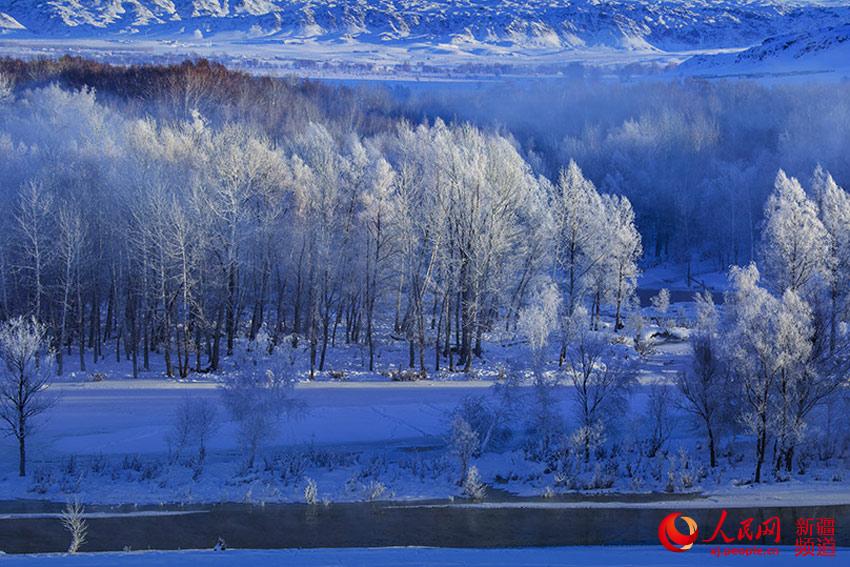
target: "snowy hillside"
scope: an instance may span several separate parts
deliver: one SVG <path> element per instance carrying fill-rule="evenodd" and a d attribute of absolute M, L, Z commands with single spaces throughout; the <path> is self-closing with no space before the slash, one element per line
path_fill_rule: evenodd
<path fill-rule="evenodd" d="M 728 53 L 695 57 L 683 64 L 681 69 L 684 73 L 703 75 L 731 75 L 773 73 L 796 73 L 800 74 L 823 73 L 832 73 L 845 76 L 850 70 L 850 23 L 836 26 L 818 29 L 797 34 L 786 34 L 770 38 L 759 45 L 738 53 Z"/>
<path fill-rule="evenodd" d="M 100 39 L 134 35 L 149 38 L 195 38 L 217 36 L 231 40 L 274 41 L 310 39 L 329 42 L 447 44 L 493 47 L 518 46 L 530 48 L 566 50 L 601 47 L 623 50 L 685 50 L 747 47 L 774 35 L 842 23 L 850 19 L 850 8 L 840 2 L 789 2 L 774 0 L 671 0 L 660 2 L 645 0 L 553 0 L 549 2 L 521 2 L 514 0 L 382 0 L 371 2 L 353 0 L 0 0 L 0 33 L 18 38 L 49 38 L 66 37 Z"/>

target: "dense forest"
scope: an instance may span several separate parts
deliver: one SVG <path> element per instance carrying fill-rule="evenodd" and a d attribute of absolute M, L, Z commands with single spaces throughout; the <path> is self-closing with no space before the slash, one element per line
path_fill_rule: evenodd
<path fill-rule="evenodd" d="M 572 161 L 555 183 L 535 174 L 511 139 L 467 124 L 413 123 L 393 117 L 393 105 L 344 89 L 250 77 L 204 62 L 169 68 L 116 69 L 68 59 L 57 63 L 4 64 L 8 92 L 3 105 L 3 197 L 6 210 L 2 262 L 2 315 L 27 313 L 49 324 L 62 373 L 64 353 L 76 345 L 82 369 L 88 352 L 94 361 L 106 355 L 102 346 L 108 342 L 133 360 L 134 373 L 149 367 L 150 352 L 163 352 L 168 376 L 217 370 L 222 355 L 231 355 L 237 338 L 267 332 L 276 344 L 285 336 L 309 342 L 311 372 L 324 370 L 328 345 L 341 341 L 368 344 L 370 369 L 374 368 L 375 328 L 383 324 L 410 344 L 410 366 L 470 370 L 485 332 L 504 322 L 510 329 L 529 289 L 556 264 L 570 272 L 568 291 L 573 306 L 588 296 L 598 317 L 603 305 L 614 307 L 618 326 L 634 290 L 641 247 L 630 202 L 619 195 L 600 195 Z M 554 234 L 574 232 L 572 248 L 559 251 Z"/>
<path fill-rule="evenodd" d="M 821 125 L 850 115 L 843 88 L 767 88 L 745 83 L 620 84 L 597 82 L 568 84 L 552 105 L 553 87 L 541 86 L 516 89 L 524 114 L 509 113 L 486 88 L 477 94 L 432 89 L 402 97 L 381 89 L 355 89 L 301 80 L 249 76 L 203 60 L 174 66 L 115 67 L 72 58 L 0 62 L 3 79 L 0 178 L 4 211 L 0 261 L 0 317 L 26 313 L 49 323 L 60 365 L 75 344 L 81 366 L 104 357 L 107 342 L 133 361 L 134 373 L 149 367 L 151 352 L 163 352 L 168 376 L 216 370 L 239 337 L 267 333 L 275 345 L 285 337 L 309 344 L 311 372 L 325 370 L 327 347 L 340 341 L 367 345 L 373 370 L 376 332 L 409 342 L 409 366 L 420 369 L 470 369 L 486 332 L 515 329 L 520 309 L 553 280 L 564 298 L 566 321 L 581 304 L 598 320 L 609 309 L 618 330 L 633 305 L 639 264 L 661 259 L 679 261 L 687 272 L 694 261 L 711 257 L 720 269 L 755 258 L 763 207 L 781 162 L 808 175 L 820 161 L 844 175 L 846 129 Z"/>

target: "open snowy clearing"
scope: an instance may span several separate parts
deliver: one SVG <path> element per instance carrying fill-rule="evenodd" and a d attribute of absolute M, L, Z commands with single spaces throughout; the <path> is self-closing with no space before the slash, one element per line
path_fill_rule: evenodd
<path fill-rule="evenodd" d="M 209 443 L 209 462 L 202 477 L 193 480 L 190 469 L 169 463 L 167 452 L 176 409 L 188 397 L 221 403 L 218 383 L 127 379 L 91 383 L 68 383 L 52 386 L 58 399 L 33 437 L 30 451 L 35 478 L 18 479 L 12 458 L 4 460 L 0 474 L 0 499 L 37 498 L 62 502 L 75 493 L 85 502 L 119 503 L 301 502 L 306 476 L 317 480 L 320 499 L 339 502 L 369 499 L 371 490 L 381 490 L 380 499 L 443 499 L 460 495 L 453 479 L 456 465 L 445 449 L 452 411 L 467 397 L 492 398 L 492 381 L 450 382 L 421 381 L 404 383 L 372 382 L 307 382 L 298 384 L 294 395 L 306 404 L 303 414 L 283 423 L 279 437 L 267 443 L 265 472 L 241 473 L 235 425 L 225 420 Z M 850 504 L 848 482 L 837 481 L 826 471 L 812 479 L 757 486 L 732 486 L 726 481 L 706 479 L 707 485 L 693 487 L 687 493 L 701 492 L 699 507 L 739 507 Z M 486 482 L 522 497 L 539 497 L 553 480 L 539 466 L 526 461 L 518 450 L 488 452 L 476 460 Z M 528 507 L 672 508 L 695 505 L 691 498 L 637 501 L 616 497 L 618 492 L 651 492 L 663 488 L 650 484 L 635 491 L 627 485 L 614 486 L 608 501 L 508 503 L 491 502 L 469 506 Z M 628 430 L 640 429 L 639 417 L 648 395 L 646 387 L 639 387 L 632 397 Z M 684 423 L 674 431 L 673 442 L 693 446 L 693 430 Z M 573 408 L 569 388 L 562 388 L 557 397 L 563 415 L 569 416 Z M 12 439 L 4 438 L 0 447 L 7 455 L 14 451 Z M 520 395 L 533 396 L 533 388 L 523 387 Z"/>
<path fill-rule="evenodd" d="M 333 566 L 339 565 L 373 567 L 401 565 L 414 566 L 461 565 L 498 566 L 532 566 L 557 565 L 562 567 L 609 566 L 633 566 L 684 567 L 708 562 L 711 566 L 748 565 L 763 559 L 751 557 L 713 557 L 707 547 L 699 547 L 682 554 L 671 553 L 658 546 L 640 547 L 588 547 L 566 548 L 490 549 L 385 548 L 381 549 L 313 549 L 266 551 L 253 550 L 162 552 L 106 553 L 99 554 L 7 556 L 2 563 L 10 567 L 40 565 L 81 567 L 182 565 L 229 566 L 247 567 L 274 564 L 295 564 L 306 567 Z M 770 566 L 808 564 L 812 558 L 795 558 L 793 548 L 780 548 L 780 554 L 769 558 Z M 836 556 L 842 556 L 847 550 L 839 549 Z"/>

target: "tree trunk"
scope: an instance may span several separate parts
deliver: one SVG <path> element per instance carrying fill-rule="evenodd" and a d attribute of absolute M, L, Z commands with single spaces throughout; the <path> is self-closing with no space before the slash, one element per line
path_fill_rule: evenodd
<path fill-rule="evenodd" d="M 144 320 L 143 343 L 144 341 L 143 350 L 143 367 L 146 372 L 150 370 L 149 362 L 150 342 L 150 314 L 146 312 Z"/>
<path fill-rule="evenodd" d="M 370 297 L 367 307 L 367 326 L 366 330 L 369 355 L 369 371 L 374 372 L 374 361 L 375 355 L 373 331 L 373 318 L 374 302 L 372 298 Z"/>
<path fill-rule="evenodd" d="M 221 330 L 224 306 L 220 305 L 217 314 L 212 346 L 210 356 L 210 368 L 212 372 L 218 371 L 220 359 L 220 350 Z"/>
<path fill-rule="evenodd" d="M 84 313 L 84 308 L 81 297 L 82 297 L 78 282 L 77 294 L 78 308 L 78 320 L 79 348 L 80 372 L 86 372 L 85 359 L 85 336 Z"/>
<path fill-rule="evenodd" d="M 26 477 L 26 461 L 25 440 L 25 436 L 21 435 L 19 438 L 19 477 Z"/>
<path fill-rule="evenodd" d="M 716 452 L 715 441 L 713 431 L 711 427 L 707 427 L 708 439 L 709 450 L 710 456 L 710 464 L 711 468 L 715 468 L 717 464 L 716 461 Z"/>
<path fill-rule="evenodd" d="M 323 317 L 322 324 L 322 342 L 320 354 L 319 369 L 320 372 L 324 371 L 325 360 L 329 338 L 330 322 L 330 316 L 329 309 L 326 309 L 326 313 Z"/>
<path fill-rule="evenodd" d="M 762 414 L 760 417 L 759 429 L 757 443 L 757 460 L 754 478 L 755 483 L 761 483 L 761 472 L 765 459 L 767 436 L 766 415 Z"/>
<path fill-rule="evenodd" d="M 226 342 L 227 352 L 227 356 L 232 356 L 233 352 L 236 322 L 236 317 L 235 313 L 236 307 L 236 269 L 234 265 L 228 266 L 227 287 L 228 299 L 227 299 L 226 322 L 227 344 Z"/>

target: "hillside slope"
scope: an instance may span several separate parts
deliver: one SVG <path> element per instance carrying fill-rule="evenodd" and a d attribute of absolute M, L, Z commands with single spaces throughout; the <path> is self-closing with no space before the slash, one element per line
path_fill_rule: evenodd
<path fill-rule="evenodd" d="M 674 50 L 747 47 L 780 32 L 795 32 L 850 21 L 850 8 L 836 3 L 783 2 L 776 0 L 665 0 L 552 0 L 548 2 L 526 2 L 515 0 L 338 0 L 0 0 L 0 28 L 21 37 L 110 37 L 117 36 L 194 37 L 226 34 L 247 40 L 311 38 L 329 41 L 356 40 L 367 43 L 401 42 L 509 44 L 542 48 L 569 49 L 601 46 L 629 50 Z"/>

